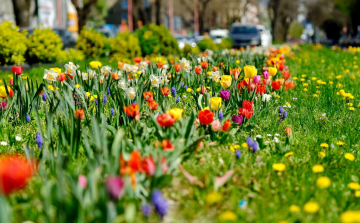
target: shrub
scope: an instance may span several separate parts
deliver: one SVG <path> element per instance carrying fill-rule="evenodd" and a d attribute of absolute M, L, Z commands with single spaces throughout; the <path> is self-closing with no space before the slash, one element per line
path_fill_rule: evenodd
<path fill-rule="evenodd" d="M 293 38 L 298 39 L 300 38 L 303 32 L 304 26 L 300 23 L 296 21 L 291 23 L 289 29 L 289 33 Z"/>
<path fill-rule="evenodd" d="M 62 62 L 68 63 L 69 61 L 73 62 L 74 61 L 83 61 L 85 58 L 85 56 L 83 52 L 78 50 L 71 48 L 70 47 L 69 52 L 63 51 L 59 54 L 59 61 Z"/>
<path fill-rule="evenodd" d="M 8 64 L 19 64 L 25 61 L 25 57 L 24 57 L 27 47 L 26 41 L 27 42 L 26 36 L 27 34 L 26 30 L 19 32 L 19 28 L 15 26 L 10 22 L 3 22 L 0 26 L 0 63 L 1 65 Z"/>
<path fill-rule="evenodd" d="M 54 63 L 58 61 L 63 50 L 63 46 L 61 38 L 53 31 L 50 29 L 34 29 L 34 33 L 29 36 L 28 41 L 28 49 L 26 53 L 27 62 L 31 64 L 36 63 Z"/>
<path fill-rule="evenodd" d="M 96 31 L 97 30 L 83 28 L 81 32 L 77 41 L 76 48 L 84 53 L 85 56 L 89 58 L 89 57 L 94 58 L 98 58 L 104 55 L 105 55 L 105 50 L 107 43 L 107 38 L 102 34 Z"/>
<path fill-rule="evenodd" d="M 110 57 L 113 59 L 117 60 L 117 61 L 125 59 L 130 59 L 141 55 L 141 50 L 138 37 L 134 34 L 130 34 L 129 31 L 121 33 L 119 32 L 116 37 L 109 40 L 110 50 Z"/>
<path fill-rule="evenodd" d="M 233 47 L 233 43 L 231 39 L 232 38 L 223 38 L 221 42 L 218 46 L 219 49 L 231 49 Z"/>
<path fill-rule="evenodd" d="M 167 55 L 172 54 L 176 54 L 180 52 L 178 45 L 177 40 L 173 37 L 168 29 L 162 25 L 159 26 L 154 24 L 149 24 L 151 25 L 144 26 L 140 29 L 136 31 L 136 33 L 139 39 L 142 52 L 143 55 L 158 54 Z"/>
<path fill-rule="evenodd" d="M 216 50 L 216 45 L 211 38 L 206 37 L 202 40 L 200 40 L 197 44 L 197 45 L 201 51 L 205 51 L 207 49 L 212 50 Z"/>
<path fill-rule="evenodd" d="M 182 50 L 183 54 L 186 56 L 190 54 L 197 54 L 201 52 L 198 46 L 193 47 L 189 44 L 185 44 L 184 48 Z"/>

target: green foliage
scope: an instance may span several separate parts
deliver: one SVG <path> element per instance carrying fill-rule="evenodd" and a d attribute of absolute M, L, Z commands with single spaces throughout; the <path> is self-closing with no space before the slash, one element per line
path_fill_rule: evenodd
<path fill-rule="evenodd" d="M 300 38 L 303 32 L 304 26 L 300 23 L 296 21 L 290 24 L 289 33 L 293 38 L 298 39 Z"/>
<path fill-rule="evenodd" d="M 98 58 L 105 55 L 105 51 L 108 39 L 102 34 L 96 31 L 97 30 L 83 28 L 81 32 L 77 41 L 76 48 L 84 53 L 87 58 Z"/>
<path fill-rule="evenodd" d="M 19 32 L 19 28 L 15 26 L 10 22 L 3 22 L 0 26 L 0 65 L 9 64 L 19 64 L 25 61 L 25 57 L 24 57 L 27 47 L 26 31 Z"/>
<path fill-rule="evenodd" d="M 81 61 L 85 59 L 85 56 L 83 52 L 72 48 L 70 48 L 68 52 L 64 51 L 63 50 L 59 56 L 59 62 L 64 62 L 66 63 L 70 61 Z"/>
<path fill-rule="evenodd" d="M 211 50 L 215 50 L 217 47 L 216 45 L 211 38 L 206 37 L 202 40 L 200 40 L 197 44 L 197 45 L 201 51 L 205 51 L 207 49 Z"/>
<path fill-rule="evenodd" d="M 125 59 L 130 59 L 141 55 L 141 50 L 138 37 L 134 34 L 129 34 L 131 33 L 127 31 L 122 33 L 119 32 L 116 37 L 109 40 L 110 50 L 110 57 L 113 59 L 117 60 L 117 61 Z"/>
<path fill-rule="evenodd" d="M 136 33 L 139 39 L 142 52 L 143 55 L 157 54 L 161 53 L 161 54 L 166 56 L 170 54 L 176 54 L 180 52 L 178 47 L 177 40 L 173 37 L 168 29 L 162 25 L 158 26 L 154 24 L 149 24 L 151 25 L 144 26 L 140 29 L 136 31 Z"/>
<path fill-rule="evenodd" d="M 233 43 L 231 39 L 232 38 L 223 38 L 221 43 L 219 45 L 218 43 L 218 48 L 221 49 L 231 49 L 233 47 Z"/>
<path fill-rule="evenodd" d="M 63 46 L 61 38 L 53 31 L 50 29 L 35 29 L 33 34 L 29 36 L 28 41 L 28 49 L 26 53 L 27 62 L 31 64 L 36 63 L 56 63 L 59 59 L 59 55 L 61 55 L 63 50 L 62 51 Z"/>
<path fill-rule="evenodd" d="M 192 54 L 196 54 L 200 53 L 200 50 L 198 46 L 193 47 L 189 44 L 185 44 L 184 49 L 183 47 L 182 51 L 185 56 Z"/>

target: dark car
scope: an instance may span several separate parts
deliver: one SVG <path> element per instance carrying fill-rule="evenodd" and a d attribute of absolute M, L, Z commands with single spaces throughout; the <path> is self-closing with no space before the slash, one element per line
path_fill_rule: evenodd
<path fill-rule="evenodd" d="M 260 46 L 261 44 L 261 38 L 260 34 L 255 25 L 234 24 L 233 24 L 230 29 L 230 38 L 232 39 L 234 47 L 236 48 L 248 46 Z"/>

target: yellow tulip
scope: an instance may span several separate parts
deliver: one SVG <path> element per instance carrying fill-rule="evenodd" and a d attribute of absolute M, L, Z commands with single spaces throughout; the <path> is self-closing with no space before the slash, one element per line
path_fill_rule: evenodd
<path fill-rule="evenodd" d="M 229 88 L 231 85 L 232 79 L 230 75 L 223 75 L 221 76 L 221 80 L 220 82 L 221 86 L 225 88 Z"/>
<path fill-rule="evenodd" d="M 102 67 L 102 63 L 98 61 L 92 61 L 91 63 L 90 61 L 90 65 L 93 69 L 97 69 L 101 67 Z"/>
<path fill-rule="evenodd" d="M 277 73 L 277 69 L 274 67 L 269 67 L 268 70 L 270 76 L 275 76 Z"/>
<path fill-rule="evenodd" d="M 253 66 L 247 65 L 244 67 L 245 77 L 248 78 L 252 78 L 257 75 L 257 69 Z"/>
<path fill-rule="evenodd" d="M 167 113 L 173 116 L 176 120 L 177 121 L 179 121 L 182 116 L 182 114 L 184 110 L 185 109 L 176 108 L 172 108 L 174 109 L 170 109 Z"/>
<path fill-rule="evenodd" d="M 50 68 L 50 70 L 57 72 L 60 76 L 61 73 L 61 69 L 59 68 Z"/>
<path fill-rule="evenodd" d="M 219 97 L 213 97 L 209 99 L 209 102 L 211 110 L 217 110 L 221 107 L 222 99 Z"/>

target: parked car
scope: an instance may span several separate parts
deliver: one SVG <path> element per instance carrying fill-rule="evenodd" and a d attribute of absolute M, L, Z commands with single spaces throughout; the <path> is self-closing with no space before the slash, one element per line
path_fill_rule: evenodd
<path fill-rule="evenodd" d="M 255 25 L 240 24 L 236 24 L 236 23 L 231 25 L 230 32 L 230 36 L 233 42 L 234 47 L 236 48 L 248 46 L 257 46 L 261 45 L 261 38 L 260 34 Z"/>
<path fill-rule="evenodd" d="M 211 38 L 212 38 L 214 43 L 221 43 L 223 38 L 227 38 L 229 34 L 229 31 L 226 29 L 219 29 L 215 30 L 211 30 L 209 34 Z"/>
<path fill-rule="evenodd" d="M 261 46 L 266 47 L 270 47 L 272 44 L 272 36 L 269 30 L 268 30 L 262 25 L 257 25 L 256 27 L 260 34 L 261 38 Z"/>
<path fill-rule="evenodd" d="M 177 39 L 179 48 L 182 49 L 184 48 L 185 44 L 188 44 L 192 46 L 193 47 L 197 46 L 196 45 L 196 41 L 195 38 L 191 37 L 193 36 L 183 35 L 175 35 L 177 36 L 173 36 Z"/>

